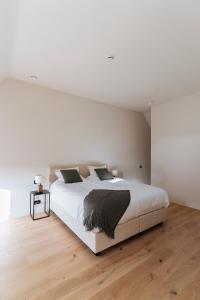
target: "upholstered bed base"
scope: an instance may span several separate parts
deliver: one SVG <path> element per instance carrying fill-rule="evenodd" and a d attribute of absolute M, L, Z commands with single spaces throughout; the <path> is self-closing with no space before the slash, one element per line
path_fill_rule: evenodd
<path fill-rule="evenodd" d="M 85 231 L 84 226 L 78 222 L 68 214 L 64 210 L 60 208 L 58 204 L 54 203 L 53 208 L 54 213 L 83 241 L 93 252 L 94 254 L 98 254 L 98 253 L 127 239 L 145 230 L 165 221 L 166 221 L 167 217 L 167 208 L 163 208 L 144 215 L 142 215 L 127 222 L 122 224 L 120 224 L 116 227 L 115 234 L 115 239 L 111 239 L 106 236 L 103 232 L 97 232 L 99 233 Z"/>

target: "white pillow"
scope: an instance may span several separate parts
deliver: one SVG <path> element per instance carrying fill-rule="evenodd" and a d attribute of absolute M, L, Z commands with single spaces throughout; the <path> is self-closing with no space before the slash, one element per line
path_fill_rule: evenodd
<path fill-rule="evenodd" d="M 100 180 L 96 173 L 95 169 L 98 169 L 107 168 L 107 165 L 103 165 L 99 166 L 88 166 L 89 171 L 90 175 L 91 176 L 89 176 L 91 181 L 92 177 L 93 177 L 94 181 L 97 180 L 95 181 L 100 181 Z"/>
<path fill-rule="evenodd" d="M 74 167 L 62 169 L 55 170 L 55 174 L 59 181 L 60 180 L 64 182 L 64 181 L 63 177 L 60 171 L 61 170 L 70 170 L 74 169 L 78 171 L 79 174 L 79 167 L 77 166 L 75 167 Z"/>

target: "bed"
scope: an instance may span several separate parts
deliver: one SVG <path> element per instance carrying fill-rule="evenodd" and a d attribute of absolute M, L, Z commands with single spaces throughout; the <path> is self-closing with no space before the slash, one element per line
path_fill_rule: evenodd
<path fill-rule="evenodd" d="M 121 242 L 145 230 L 165 221 L 167 218 L 167 209 L 169 202 L 167 193 L 162 189 L 146 185 L 136 181 L 130 181 L 119 178 L 99 182 L 92 179 L 86 165 L 79 165 L 80 173 L 83 177 L 83 182 L 70 184 L 66 184 L 55 177 L 55 170 L 64 168 L 61 166 L 50 167 L 51 199 L 52 204 L 51 209 L 96 255 L 104 250 Z M 88 193 L 95 188 L 106 189 L 130 189 L 131 199 L 129 206 L 120 220 L 115 230 L 115 239 L 112 239 L 106 236 L 104 232 L 100 231 L 87 231 L 83 225 L 83 200 Z"/>

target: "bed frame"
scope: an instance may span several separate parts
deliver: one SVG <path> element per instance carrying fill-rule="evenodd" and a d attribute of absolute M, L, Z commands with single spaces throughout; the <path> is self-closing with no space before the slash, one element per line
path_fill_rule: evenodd
<path fill-rule="evenodd" d="M 115 239 L 111 239 L 106 236 L 104 232 L 100 232 L 96 233 L 92 231 L 86 231 L 84 226 L 61 209 L 58 204 L 54 203 L 52 210 L 86 245 L 90 248 L 95 255 L 97 255 L 104 250 L 117 244 L 133 236 L 150 228 L 167 220 L 167 208 L 163 208 L 141 216 L 134 218 L 127 222 L 117 225 L 115 232 Z M 49 180 L 50 184 L 54 182 L 56 178 L 55 174 L 55 170 L 64 168 L 73 167 L 74 165 L 68 166 L 51 166 L 50 171 Z M 86 178 L 89 174 L 87 165 L 79 165 L 80 170 L 80 174 Z M 99 163 L 91 163 L 91 165 L 99 166 Z"/>

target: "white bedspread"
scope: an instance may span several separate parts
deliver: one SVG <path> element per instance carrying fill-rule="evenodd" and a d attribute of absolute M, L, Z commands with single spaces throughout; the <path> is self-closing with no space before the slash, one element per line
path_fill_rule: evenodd
<path fill-rule="evenodd" d="M 110 189 L 126 189 L 130 190 L 131 196 L 131 200 L 129 206 L 124 214 L 121 219 L 119 223 L 123 223 L 128 221 L 133 218 L 150 212 L 164 207 L 168 207 L 169 203 L 168 196 L 165 190 L 155 187 L 143 184 L 136 181 L 130 181 L 118 178 L 114 178 L 116 179 L 106 181 L 102 181 L 95 183 L 90 181 L 86 179 L 79 183 L 67 184 L 59 180 L 55 181 L 52 185 L 50 191 L 51 191 L 52 209 L 53 210 L 55 203 L 57 204 L 65 211 L 74 218 L 81 223 L 83 222 L 83 204 L 85 196 L 93 189 L 103 189 L 101 188 Z"/>

